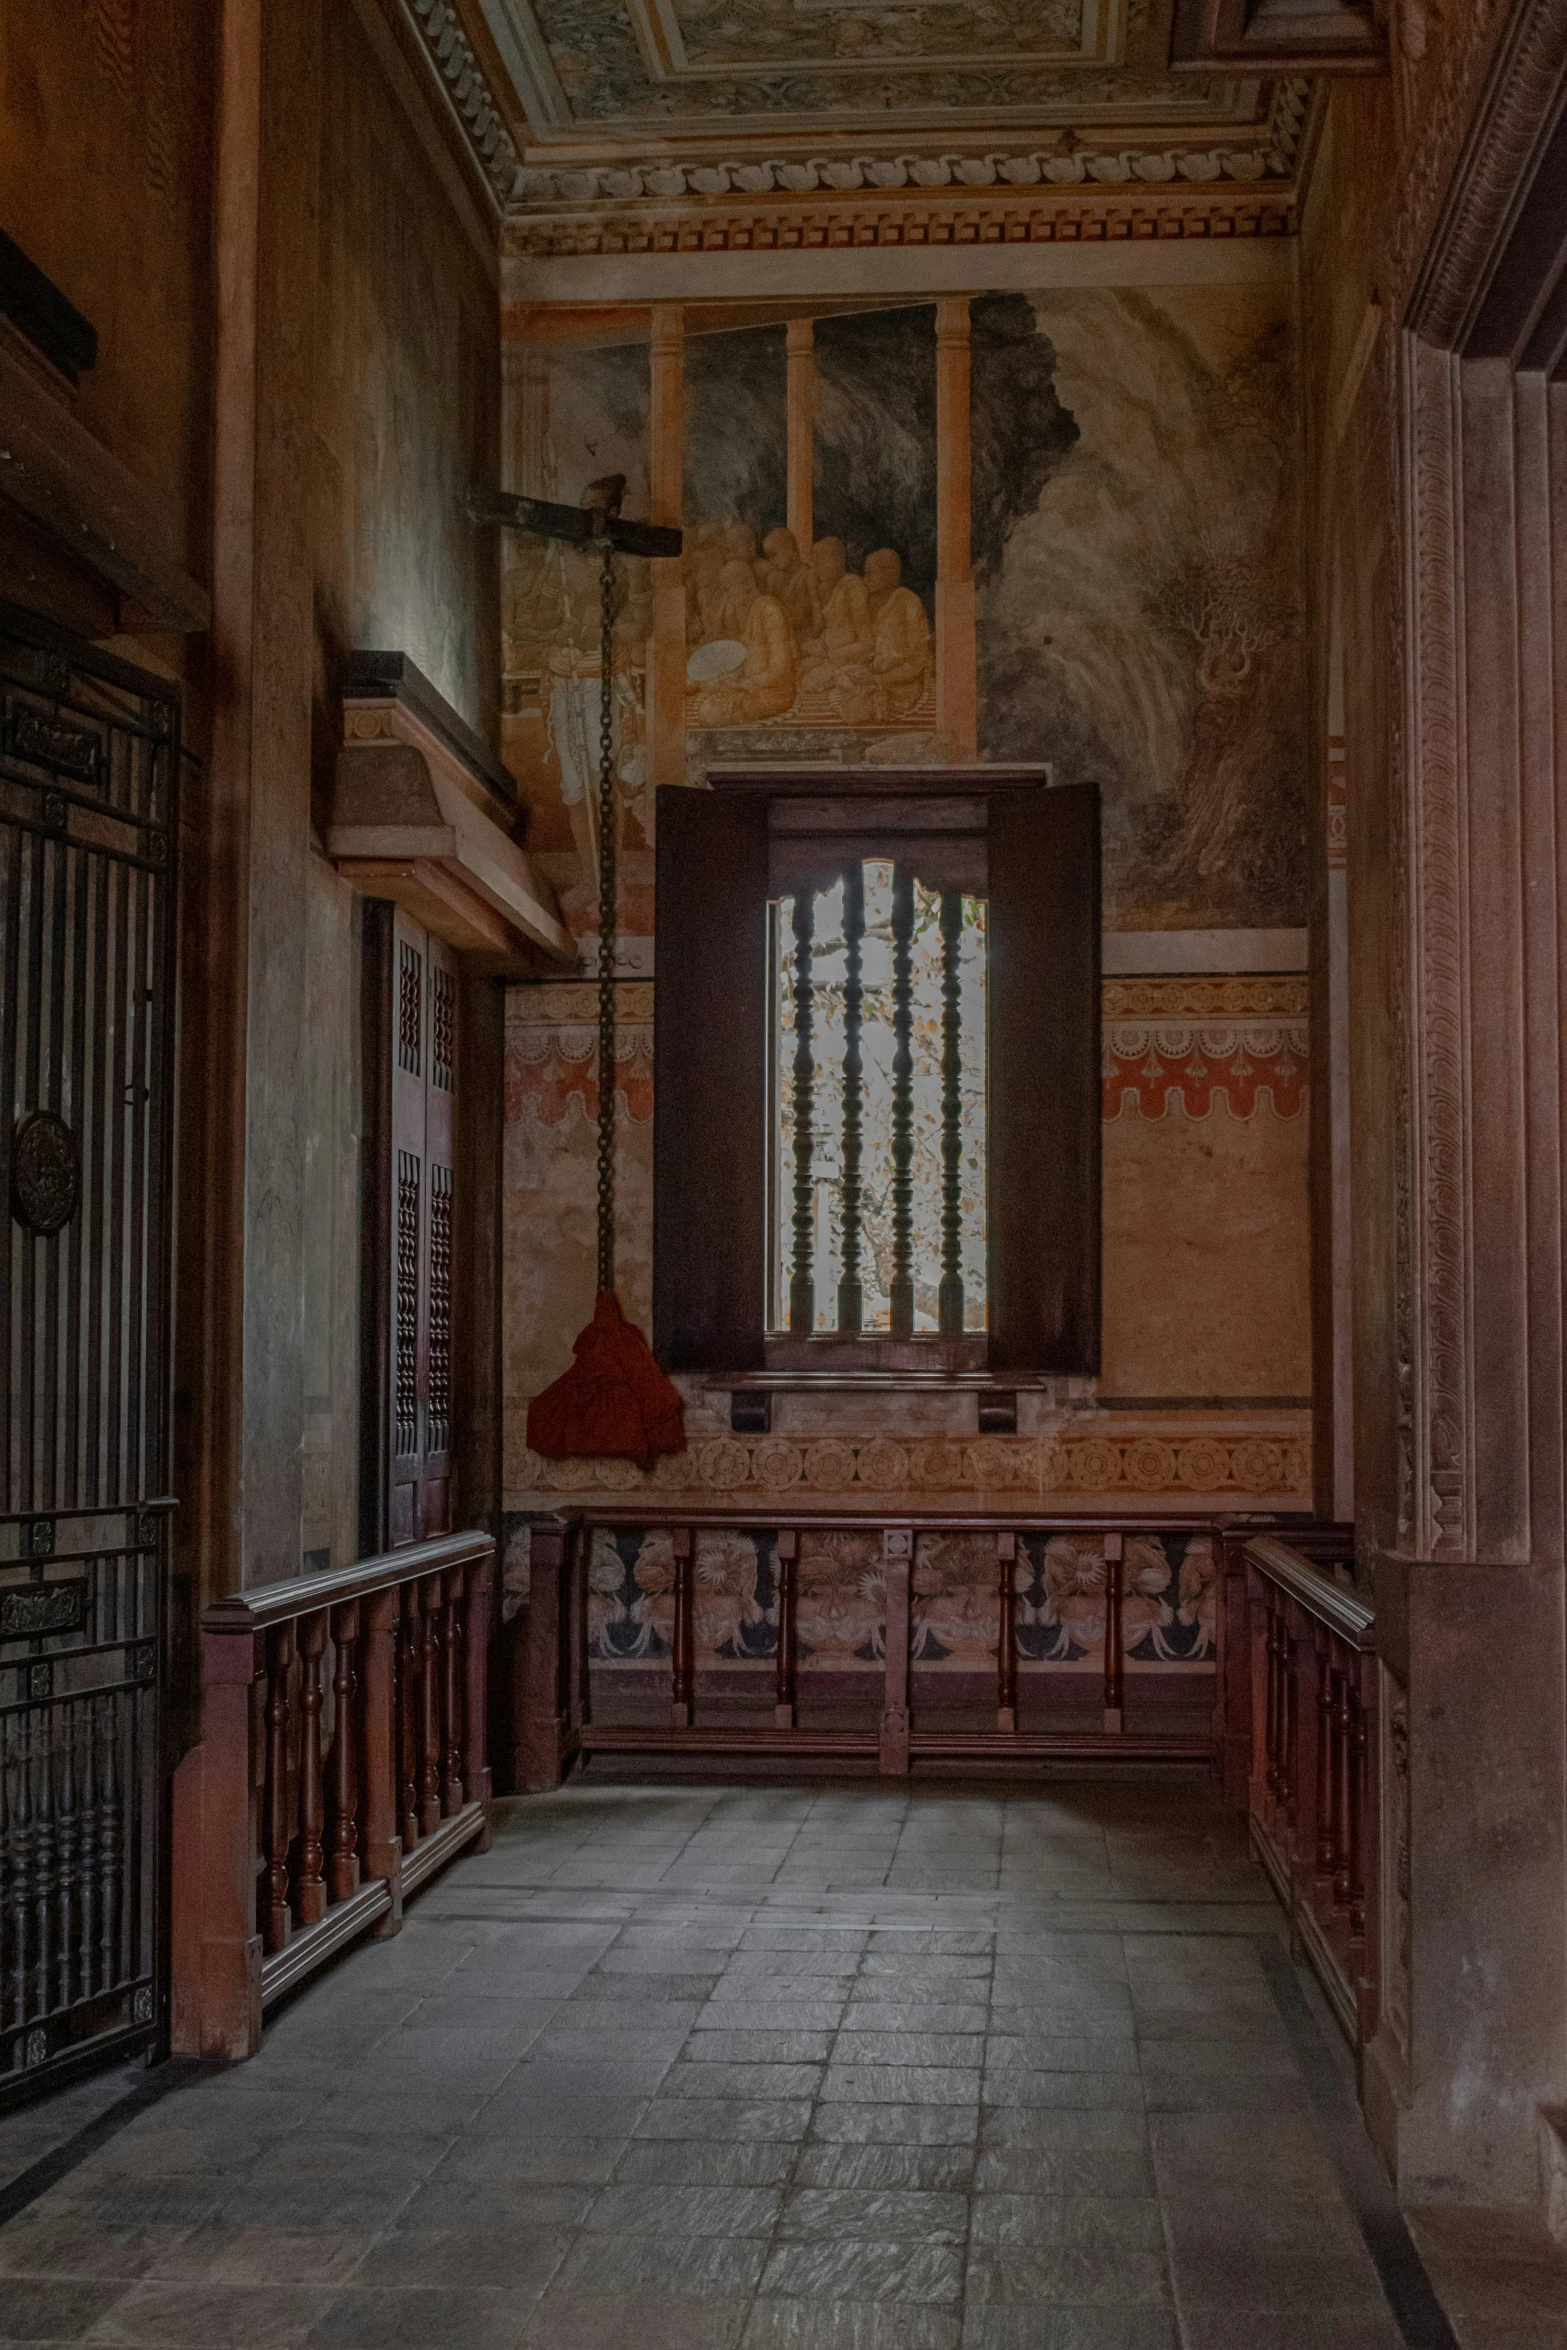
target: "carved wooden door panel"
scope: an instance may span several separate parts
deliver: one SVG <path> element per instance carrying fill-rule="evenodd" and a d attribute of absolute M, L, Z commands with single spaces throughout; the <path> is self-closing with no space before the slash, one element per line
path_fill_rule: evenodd
<path fill-rule="evenodd" d="M 0 605 L 0 1314 L 0 2105 L 94 2062 L 158 2043 L 165 2029 L 160 1712 L 166 1613 L 173 902 L 180 706 L 177 688 Z"/>
<path fill-rule="evenodd" d="M 390 1370 L 387 1540 L 393 1547 L 450 1529 L 452 1213 L 457 974 L 453 953 L 398 911 L 393 921 L 390 1158 Z"/>

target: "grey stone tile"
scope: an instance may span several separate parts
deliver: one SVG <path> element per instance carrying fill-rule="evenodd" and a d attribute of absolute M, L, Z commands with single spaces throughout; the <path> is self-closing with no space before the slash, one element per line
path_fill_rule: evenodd
<path fill-rule="evenodd" d="M 50 2200 L 33 2204 L 0 2227 L 0 2276 L 7 2279 L 25 2276 L 83 2280 L 131 2280 L 153 2271 L 174 2249 L 187 2241 L 191 2231 L 182 2227 L 161 2225 L 107 2227 L 88 2222 L 76 2208 Z M 0 2288 L 0 2304 L 9 2297 L 10 2285 Z"/>
<path fill-rule="evenodd" d="M 464 2183 L 502 2187 L 527 2185 L 590 2186 L 608 2182 L 625 2147 L 625 2137 L 521 2136 L 492 2137 L 487 2134 L 455 2146 L 441 2164 L 435 2183 L 443 2187 Z"/>
<path fill-rule="evenodd" d="M 803 2188 L 796 2187 L 785 2197 L 776 2232 L 780 2241 L 824 2237 L 883 2239 L 910 2238 L 933 2243 L 962 2244 L 968 2235 L 969 2203 L 966 2194 L 897 2189 Z"/>
<path fill-rule="evenodd" d="M 1264 2179 L 1272 2191 L 1332 2204 L 1342 2200 L 1336 2177 L 1311 2120 L 1299 2113 L 1194 2114 L 1156 2114 L 1149 2117 L 1148 2133 L 1161 2193 L 1174 2197 L 1223 2192 L 1247 2193 Z"/>
<path fill-rule="evenodd" d="M 984 2059 L 984 2044 L 978 2033 L 909 2032 L 896 2035 L 845 2027 L 837 2035 L 831 2050 L 833 2067 L 867 2064 L 943 2068 L 979 2066 Z"/>
<path fill-rule="evenodd" d="M 1122 2109 L 1102 2111 L 1085 2108 L 991 2107 L 983 2109 L 980 2128 L 980 2145 L 987 2150 L 1027 2149 L 1031 2151 L 1054 2152 L 1079 2149 L 1142 2152 L 1148 2145 L 1147 2120 L 1141 2112 Z"/>
<path fill-rule="evenodd" d="M 974 2171 L 975 2194 L 1015 2194 L 1019 2196 L 1141 2198 L 1156 2193 L 1155 2169 L 1148 2149 L 1120 2150 L 1078 2147 L 1047 2151 L 1011 2148 L 981 2152 Z"/>
<path fill-rule="evenodd" d="M 991 2018 L 988 2001 L 957 2003 L 934 2001 L 909 2002 L 856 1997 L 843 2016 L 844 2031 L 858 2038 L 869 2036 L 921 2034 L 968 2037 L 985 2034 Z"/>
<path fill-rule="evenodd" d="M 608 2298 L 600 2294 L 565 2291 L 552 2287 L 535 2309 L 522 2336 L 523 2350 L 734 2350 L 752 2304 L 749 2295 L 709 2292 L 682 2294 L 653 2289 L 630 2291 Z"/>
<path fill-rule="evenodd" d="M 854 2190 L 904 2190 L 966 2194 L 972 2177 L 975 2157 L 969 2145 L 867 2144 L 814 2144 L 800 2148 L 792 2177 L 797 2187 Z"/>
<path fill-rule="evenodd" d="M 756 2101 L 687 2098 L 657 2099 L 647 2107 L 635 2127 L 634 2136 L 644 2139 L 663 2138 L 708 2140 L 741 2139 L 790 2140 L 804 2138 L 813 2111 L 809 2099 Z"/>
<path fill-rule="evenodd" d="M 760 2290 L 765 2295 L 800 2295 L 822 2300 L 904 2301 L 918 2305 L 957 2306 L 963 2293 L 963 2253 L 947 2245 L 875 2242 L 848 2238 L 779 2244 L 768 2257 Z"/>
<path fill-rule="evenodd" d="M 300 2350 L 333 2298 L 329 2291 L 279 2284 L 253 2289 L 215 2284 L 144 2282 L 131 2286 L 81 2339 L 96 2345 L 135 2346 L 135 2350 Z M 5 2322 L 13 2325 L 16 2316 L 8 2304 Z"/>
<path fill-rule="evenodd" d="M 980 2091 L 979 2077 L 971 2067 L 857 2063 L 840 2067 L 835 2060 L 822 2077 L 821 2094 L 824 2102 L 972 2105 Z"/>
<path fill-rule="evenodd" d="M 753 2303 L 740 2350 L 958 2350 L 962 2327 L 955 2311 L 898 2302 L 827 2302 L 795 2296 L 760 2297 Z"/>
<path fill-rule="evenodd" d="M 969 2303 L 965 2313 L 962 2350 L 1180 2350 L 1194 2338 L 1180 2330 L 1173 2314 L 1155 2308 L 1035 2307 L 1027 2305 Z"/>
<path fill-rule="evenodd" d="M 488 2176 L 461 2178 L 450 2175 L 444 2165 L 427 2185 L 420 2188 L 399 2214 L 398 2227 L 407 2231 L 498 2228 L 523 2231 L 571 2229 L 581 2224 L 594 2199 L 596 2188 L 587 2184 L 537 2183 Z"/>
<path fill-rule="evenodd" d="M 1139 2070 L 1139 2045 L 1130 2033 L 1110 2032 L 1103 2033 L 1021 2034 L 993 2034 L 987 2039 L 985 2060 L 987 2072 L 1024 2071 L 1111 2073 L 1133 2074 Z"/>
<path fill-rule="evenodd" d="M 611 2034 L 650 2029 L 674 2031 L 689 2030 L 706 2012 L 706 2002 L 698 1996 L 685 1999 L 660 1999 L 651 2015 L 648 2007 L 618 1996 L 600 1998 L 594 1994 L 598 1986 L 585 1985 L 568 2000 L 557 2004 L 552 2011 L 553 2020 L 563 2031 Z M 755 2013 L 748 2003 L 747 2014 Z"/>
<path fill-rule="evenodd" d="M 562 2293 L 609 2296 L 644 2290 L 691 2295 L 707 2292 L 738 2293 L 755 2290 L 767 2251 L 762 2239 L 703 2236 L 664 2236 L 639 2234 L 589 2235 L 577 2238 L 562 2264 L 555 2282 Z"/>
<path fill-rule="evenodd" d="M 830 1996 L 814 1996 L 804 1999 L 766 1999 L 765 2012 L 768 2028 L 808 2034 L 834 2031 L 848 2006 L 846 1988 L 839 1988 Z M 692 2028 L 705 2034 L 713 2032 L 747 2031 L 754 2027 L 759 2012 L 757 2000 L 749 1995 L 726 1998 L 716 1995 L 691 2016 Z"/>
<path fill-rule="evenodd" d="M 454 2350 L 515 2350 L 532 2303 L 514 2292 L 451 2286 L 387 2289 L 356 2285 L 341 2292 L 307 2338 L 311 2350 Z"/>
<path fill-rule="evenodd" d="M 707 2029 L 691 2036 L 685 2050 L 686 2061 L 719 2064 L 756 2065 L 824 2064 L 835 2045 L 833 2030 L 741 2029 Z"/>
<path fill-rule="evenodd" d="M 1364 2257 L 1364 2243 L 1357 2224 L 1346 2206 L 1323 2201 L 1313 2202 L 1274 2192 L 1222 2193 L 1212 2191 L 1188 2198 L 1165 2194 L 1163 2207 L 1172 2253 L 1200 2258 L 1244 2258 L 1252 2254 L 1309 2253 L 1341 2255 L 1357 2262 Z M 1259 2185 L 1272 2185 L 1265 2173 Z M 1560 2314 L 1567 2315 L 1567 2302 L 1564 2298 Z"/>
<path fill-rule="evenodd" d="M 794 2143 L 775 2143 L 763 2140 L 713 2143 L 663 2139 L 633 2141 L 625 2150 L 615 2173 L 617 2183 L 663 2185 L 776 2186 L 789 2179 L 800 2150 Z"/>
<path fill-rule="evenodd" d="M 217 2221 L 184 2234 L 149 2265 L 147 2276 L 170 2282 L 269 2287 L 274 2284 L 327 2286 L 342 2283 L 354 2274 L 377 2238 L 373 2227 L 279 2229 Z"/>
<path fill-rule="evenodd" d="M 541 2293 L 563 2258 L 573 2235 L 569 2229 L 470 2224 L 446 2228 L 397 2226 L 383 2233 L 354 2275 L 355 2286 L 502 2290 L 513 2296 Z"/>
<path fill-rule="evenodd" d="M 778 2216 L 782 2196 L 776 2187 L 709 2184 L 652 2184 L 618 2183 L 601 2190 L 585 2223 L 589 2232 L 616 2235 L 652 2234 L 671 2237 L 723 2237 L 767 2235 Z"/>
<path fill-rule="evenodd" d="M 973 2145 L 979 2127 L 977 2106 L 844 2102 L 818 2105 L 810 2134 L 816 2141 L 847 2144 Z"/>
<path fill-rule="evenodd" d="M 484 2108 L 483 2127 L 486 2135 L 554 2138 L 566 2134 L 584 2137 L 623 2138 L 630 2136 L 646 2107 L 646 2098 L 584 2093 L 567 2098 L 552 2090 L 538 2091 L 530 2087 L 526 2094 L 510 2087 Z"/>
<path fill-rule="evenodd" d="M 1182 2312 L 1185 2350 L 1323 2350 L 1327 2340 L 1322 2317 L 1316 2311 L 1284 2315 L 1254 2310 L 1241 2312 L 1196 2310 Z M 1404 2337 L 1390 2312 L 1336 2310 L 1331 2317 L 1331 2350 L 1404 2350 Z M 1547 2350 L 1547 2346 L 1518 2344 L 1516 2350 Z"/>
<path fill-rule="evenodd" d="M 114 2308 L 130 2288 L 124 2281 L 107 2279 L 8 2277 L 0 2298 L 0 2322 L 5 2328 L 5 2337 L 16 2342 L 74 2342 L 83 2339 L 98 2323 L 106 2323 Z"/>
<path fill-rule="evenodd" d="M 1110 2248 L 1073 2245 L 974 2250 L 969 2257 L 966 2285 L 968 2301 L 978 2304 L 1073 2305 L 1150 2305 L 1163 2308 L 1172 2306 L 1167 2263 L 1163 2249 L 1138 2249 L 1122 2244 Z"/>
<path fill-rule="evenodd" d="M 825 2068 L 820 2064 L 693 2062 L 682 2061 L 667 2074 L 660 2091 L 662 2098 L 710 2098 L 733 2097 L 751 2100 L 810 2098 L 822 2083 Z"/>
<path fill-rule="evenodd" d="M 1386 2306 L 1376 2271 L 1362 2246 L 1351 2252 L 1273 2252 L 1252 2247 L 1194 2248 L 1175 2242 L 1170 2253 L 1182 2312 L 1209 2309 L 1299 2313 L 1316 2312 L 1325 2323 L 1328 2313 L 1344 2309 L 1379 2313 Z"/>
<path fill-rule="evenodd" d="M 1136 2071 L 1086 2070 L 1041 2071 L 1021 2066 L 986 2068 L 981 2087 L 981 2102 L 987 2107 L 1070 2108 L 1102 2113 L 1143 2110 L 1148 2088 Z"/>
<path fill-rule="evenodd" d="M 971 2241 L 975 2247 L 1021 2249 L 1071 2246 L 1112 2249 L 1120 2244 L 1138 2250 L 1159 2250 L 1165 2241 L 1160 2206 L 1154 2198 L 1106 2198 L 1082 2191 L 1053 2195 L 1025 2192 L 975 2193 L 972 2205 Z"/>

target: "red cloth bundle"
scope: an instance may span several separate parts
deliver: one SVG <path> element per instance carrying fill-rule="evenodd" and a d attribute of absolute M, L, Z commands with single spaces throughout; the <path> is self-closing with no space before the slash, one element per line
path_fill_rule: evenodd
<path fill-rule="evenodd" d="M 680 1451 L 685 1443 L 681 1395 L 658 1364 L 640 1330 L 626 1319 L 614 1292 L 600 1292 L 591 1321 L 574 1342 L 574 1363 L 564 1374 L 530 1402 L 526 1435 L 530 1449 L 546 1458 L 609 1457 L 634 1459 L 646 1471 L 658 1454 Z"/>

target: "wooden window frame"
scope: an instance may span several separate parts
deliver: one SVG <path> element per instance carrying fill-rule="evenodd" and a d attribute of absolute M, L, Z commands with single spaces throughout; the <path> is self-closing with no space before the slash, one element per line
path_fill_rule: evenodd
<path fill-rule="evenodd" d="M 711 1376 L 991 1376 L 1008 1382 L 1098 1373 L 1100 1334 L 1099 796 L 1095 785 L 1053 786 L 1045 767 L 902 769 L 729 769 L 713 774 L 710 792 L 663 786 L 658 796 L 654 1161 L 654 1342 L 667 1368 Z M 826 886 L 853 854 L 887 854 L 894 847 L 926 882 L 983 890 L 989 903 L 987 1085 L 989 1332 L 960 1339 L 771 1335 L 766 1329 L 769 1234 L 769 901 L 799 886 Z"/>

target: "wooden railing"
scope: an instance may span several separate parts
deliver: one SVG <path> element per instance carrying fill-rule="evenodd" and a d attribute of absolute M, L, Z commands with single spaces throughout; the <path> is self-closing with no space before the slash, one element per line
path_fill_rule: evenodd
<path fill-rule="evenodd" d="M 1237 1559 L 1248 1533 L 1226 1519 L 1037 1515 L 931 1516 L 882 1526 L 860 1514 L 780 1516 L 763 1511 L 667 1511 L 649 1503 L 633 1509 L 549 1513 L 532 1524 L 530 1600 L 513 1623 L 510 1659 L 511 1785 L 532 1791 L 555 1787 L 577 1754 L 695 1754 L 831 1758 L 902 1776 L 916 1763 L 985 1764 L 1073 1759 L 1190 1762 L 1222 1759 L 1230 1716 L 1247 1708 L 1229 1703 L 1222 1569 Z M 1194 1719 L 1156 1725 L 1147 1699 L 1130 1710 L 1123 1630 L 1125 1541 L 1162 1532 L 1211 1538 L 1221 1593 L 1216 1649 L 1203 1660 L 1205 1701 Z M 870 1535 L 879 1542 L 885 1629 L 883 1658 L 861 1674 L 857 1718 L 802 1723 L 802 1680 L 826 1679 L 803 1671 L 797 1627 L 801 1538 L 805 1535 Z M 1072 1695 L 1069 1718 L 1052 1721 L 1037 1694 L 1027 1721 L 1019 1707 L 1020 1630 L 1017 1568 L 1021 1538 L 1060 1533 L 1103 1541 L 1105 1638 L 1099 1686 L 1085 1687 L 1085 1675 L 1060 1676 L 1056 1696 Z M 673 1575 L 666 1649 L 640 1676 L 645 1693 L 664 1683 L 635 1721 L 596 1719 L 589 1659 L 588 1571 L 596 1531 L 659 1530 L 670 1535 Z M 959 1726 L 935 1721 L 930 1684 L 920 1705 L 911 1667 L 912 1582 L 920 1535 L 980 1535 L 995 1544 L 995 1657 L 992 1682 L 970 1675 L 967 1719 Z M 775 1577 L 776 1646 L 766 1703 L 757 1691 L 765 1676 L 751 1668 L 743 1721 L 719 1688 L 723 1675 L 696 1671 L 693 1632 L 697 1546 L 702 1535 L 732 1533 L 771 1535 Z M 1243 1625 L 1227 1642 L 1242 1678 L 1248 1653 Z M 1141 1696 L 1151 1677 L 1135 1678 Z"/>
<path fill-rule="evenodd" d="M 467 1844 L 488 1842 L 487 1675 L 493 1611 L 494 1547 L 489 1535 L 468 1532 L 434 1539 L 330 1573 L 264 1585 L 211 1605 L 202 1617 L 202 1743 L 181 1763 L 175 1781 L 172 2045 L 181 2053 L 238 2058 L 256 2051 L 264 2008 L 364 1931 L 397 1932 L 405 1896 Z"/>
<path fill-rule="evenodd" d="M 1250 1626 L 1251 1763 L 1247 1795 L 1252 1839 L 1291 1918 L 1292 1930 L 1353 2044 L 1364 2046 L 1377 2028 L 1377 1901 L 1380 1878 L 1377 1755 L 1377 1671 L 1373 1610 L 1353 1589 L 1334 1579 L 1293 1543 L 1265 1536 L 1248 1540 L 1243 1550 Z"/>

